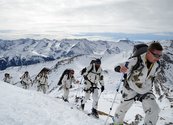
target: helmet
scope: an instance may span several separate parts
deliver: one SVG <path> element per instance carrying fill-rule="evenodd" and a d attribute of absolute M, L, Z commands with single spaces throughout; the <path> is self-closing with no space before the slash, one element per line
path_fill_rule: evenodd
<path fill-rule="evenodd" d="M 74 74 L 74 70 L 72 69 L 70 69 L 70 73 L 73 74 Z"/>
<path fill-rule="evenodd" d="M 96 59 L 95 62 L 97 64 L 101 64 L 101 60 L 100 59 Z"/>
<path fill-rule="evenodd" d="M 7 73 L 5 73 L 5 77 L 9 77 L 9 74 Z"/>

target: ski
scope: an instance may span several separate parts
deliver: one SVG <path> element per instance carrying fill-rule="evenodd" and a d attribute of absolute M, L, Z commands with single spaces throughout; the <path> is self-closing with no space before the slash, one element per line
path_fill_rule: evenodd
<path fill-rule="evenodd" d="M 74 109 L 74 108 L 82 112 L 88 116 L 96 119 L 100 119 L 99 118 L 94 116 L 93 114 L 81 109 L 82 108 L 78 107 L 79 105 L 72 104 L 74 105 L 69 108 L 73 109 Z"/>
<path fill-rule="evenodd" d="M 109 114 L 99 110 L 97 110 L 97 111 L 99 115 L 103 115 L 107 116 L 111 118 L 114 123 L 115 121 L 114 116 L 110 115 Z"/>
<path fill-rule="evenodd" d="M 54 98 L 60 99 L 62 99 L 64 98 L 58 96 Z"/>
<path fill-rule="evenodd" d="M 99 119 L 99 117 L 97 117 L 91 113 L 88 113 L 87 115 L 96 119 Z"/>
<path fill-rule="evenodd" d="M 123 125 L 131 125 L 126 122 L 123 122 Z M 117 123 L 115 123 L 108 123 L 108 125 L 113 125 Z"/>
<path fill-rule="evenodd" d="M 54 87 L 47 93 L 50 93 L 57 89 L 57 87 L 59 92 L 62 88 L 62 86 L 58 86 L 58 85 Z"/>

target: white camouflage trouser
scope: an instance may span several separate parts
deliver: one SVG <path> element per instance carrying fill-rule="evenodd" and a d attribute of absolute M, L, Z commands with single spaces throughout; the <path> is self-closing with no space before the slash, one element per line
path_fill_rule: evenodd
<path fill-rule="evenodd" d="M 98 105 L 98 89 L 96 88 L 95 88 L 93 93 L 92 91 L 92 100 L 93 98 L 92 108 L 97 109 Z M 85 93 L 85 97 L 83 101 L 82 100 L 82 104 L 84 104 L 88 101 L 86 100 L 89 100 L 91 93 L 90 91 L 86 91 Z"/>
<path fill-rule="evenodd" d="M 29 84 L 28 84 L 23 81 L 21 81 L 22 86 L 24 89 L 28 89 L 29 88 Z"/>
<path fill-rule="evenodd" d="M 63 87 L 64 95 L 63 93 L 63 98 L 64 100 L 68 100 L 69 92 L 69 88 L 67 88 Z"/>
<path fill-rule="evenodd" d="M 48 87 L 46 84 L 40 84 L 38 87 L 38 91 L 43 91 L 44 94 L 46 94 L 46 91 Z"/>
<path fill-rule="evenodd" d="M 156 104 L 155 96 L 152 94 L 147 94 L 143 100 L 142 101 L 142 105 L 146 116 L 145 117 L 144 121 L 144 125 L 156 125 L 158 118 L 158 114 L 159 116 L 160 109 L 157 103 Z M 128 101 L 123 101 L 129 99 L 135 96 L 135 94 L 133 90 L 128 90 L 124 88 L 125 92 L 125 94 L 123 91 L 124 96 L 121 102 L 121 103 L 117 109 L 115 113 L 115 120 L 117 124 L 122 124 L 126 113 L 132 105 L 134 101 L 133 99 Z"/>

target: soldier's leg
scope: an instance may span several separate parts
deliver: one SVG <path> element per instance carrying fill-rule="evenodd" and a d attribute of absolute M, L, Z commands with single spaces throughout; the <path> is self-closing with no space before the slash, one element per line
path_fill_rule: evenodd
<path fill-rule="evenodd" d="M 82 99 L 81 104 L 85 105 L 84 104 L 88 101 L 86 100 L 89 100 L 91 91 L 90 90 L 91 85 L 90 84 L 89 82 L 85 81 L 84 84 L 85 85 L 84 88 L 85 95 L 83 101 Z"/>
<path fill-rule="evenodd" d="M 39 81 L 37 81 L 37 91 L 41 91 L 41 85 Z"/>
<path fill-rule="evenodd" d="M 46 94 L 46 89 L 47 91 L 45 83 L 42 87 L 43 93 Z"/>
<path fill-rule="evenodd" d="M 27 89 L 27 85 L 25 83 L 24 85 L 24 89 Z"/>
<path fill-rule="evenodd" d="M 160 109 L 157 103 L 156 104 L 155 96 L 153 94 L 149 94 L 143 99 L 142 104 L 143 108 L 146 115 L 144 120 L 144 124 L 147 125 L 156 125 L 159 115 Z"/>
<path fill-rule="evenodd" d="M 26 89 L 26 85 L 24 84 L 22 84 L 23 89 Z"/>
<path fill-rule="evenodd" d="M 37 91 L 41 91 L 41 85 L 38 85 L 37 87 Z"/>
<path fill-rule="evenodd" d="M 130 89 L 125 89 L 127 88 L 123 87 L 122 94 L 122 98 L 120 103 L 115 112 L 115 120 L 117 124 L 123 124 L 123 122 L 125 115 L 129 109 L 132 105 L 134 101 L 134 99 L 132 99 L 136 96 L 136 92 L 134 92 L 134 91 Z"/>
<path fill-rule="evenodd" d="M 40 84 L 40 91 L 44 92 L 43 91 L 43 89 L 44 85 L 42 84 Z"/>
<path fill-rule="evenodd" d="M 69 89 L 65 88 L 63 88 L 64 92 L 63 97 L 64 101 L 68 101 Z"/>
<path fill-rule="evenodd" d="M 27 88 L 28 90 L 28 84 L 25 83 L 24 85 L 26 90 Z"/>
<path fill-rule="evenodd" d="M 26 83 L 25 88 L 26 89 L 28 89 L 28 85 Z"/>
<path fill-rule="evenodd" d="M 92 93 L 93 103 L 92 104 L 92 108 L 97 109 L 98 105 L 98 89 L 94 89 L 94 92 Z"/>
<path fill-rule="evenodd" d="M 25 85 L 23 81 L 21 81 L 22 88 L 25 89 Z"/>
<path fill-rule="evenodd" d="M 125 115 L 129 109 L 132 105 L 134 101 L 135 100 L 132 100 L 128 101 L 121 101 L 119 106 L 117 108 L 115 112 L 115 120 L 117 124 L 122 124 L 124 119 Z"/>
<path fill-rule="evenodd" d="M 85 96 L 81 103 L 84 104 L 88 101 L 86 100 L 89 100 L 90 96 L 90 91 L 85 91 Z"/>
<path fill-rule="evenodd" d="M 28 87 L 25 89 L 29 89 L 29 84 L 28 83 L 26 87 Z"/>

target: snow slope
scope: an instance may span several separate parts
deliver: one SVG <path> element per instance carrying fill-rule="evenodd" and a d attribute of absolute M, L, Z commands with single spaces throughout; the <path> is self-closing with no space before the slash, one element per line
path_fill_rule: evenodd
<path fill-rule="evenodd" d="M 58 99 L 37 92 L 24 90 L 20 88 L 11 85 L 3 82 L 0 82 L 0 125 L 100 125 L 104 122 L 101 120 L 97 120 L 88 116 L 80 111 L 76 109 L 71 109 L 70 105 Z"/>

